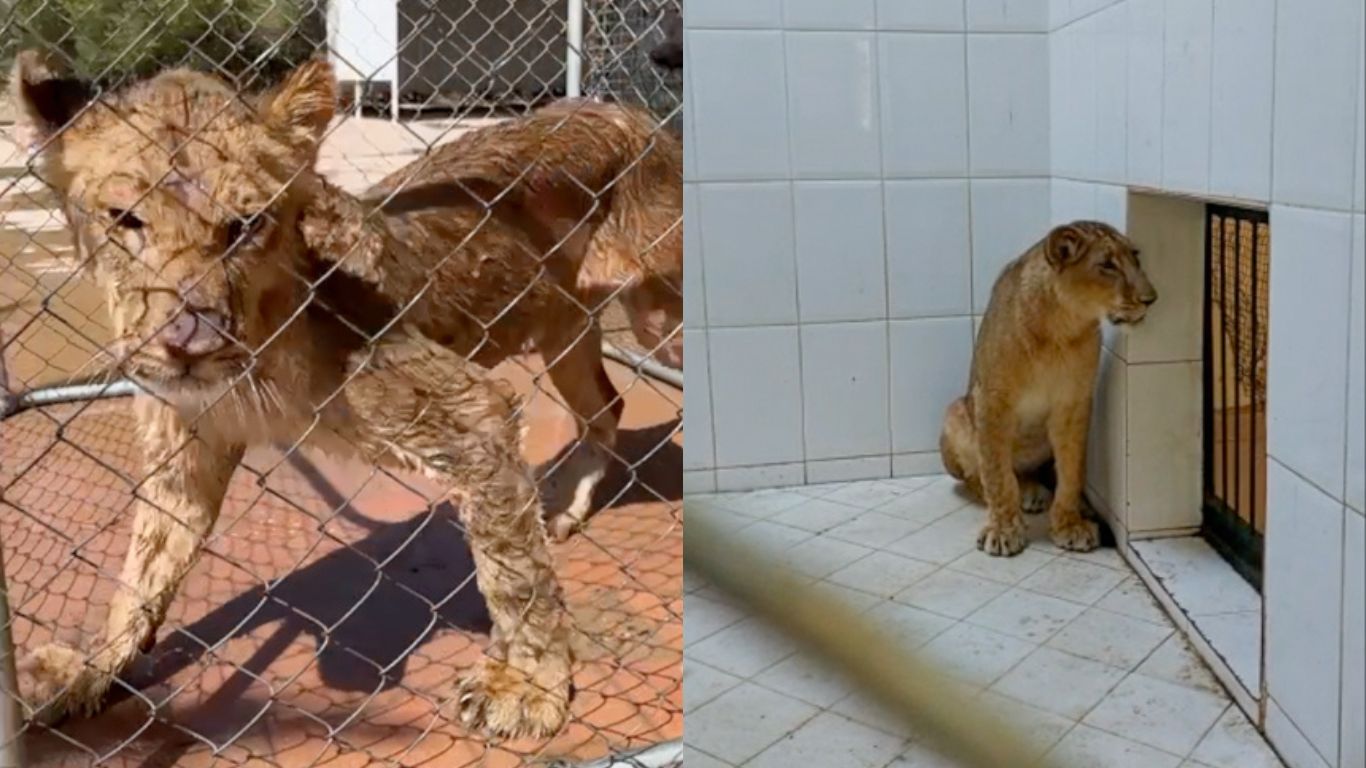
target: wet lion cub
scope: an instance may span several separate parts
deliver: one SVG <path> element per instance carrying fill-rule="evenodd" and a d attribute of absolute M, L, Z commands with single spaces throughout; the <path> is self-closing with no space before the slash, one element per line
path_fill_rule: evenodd
<path fill-rule="evenodd" d="M 1052 458 L 1058 482 L 1049 510 L 1051 537 L 1060 548 L 1087 552 L 1098 545 L 1098 526 L 1081 515 L 1086 443 L 1103 319 L 1119 324 L 1139 322 L 1158 296 L 1138 261 L 1138 251 L 1129 239 L 1104 222 L 1080 221 L 1058 227 L 1005 268 L 995 284 L 975 344 L 968 394 L 949 405 L 939 445 L 946 470 L 986 500 L 989 518 L 978 538 L 978 547 L 991 555 L 1016 555 L 1027 545 L 1021 508 L 1036 513 L 1048 505 L 1048 491 L 1027 476 Z"/>
<path fill-rule="evenodd" d="M 493 627 L 488 654 L 464 676 L 455 700 L 464 723 L 506 736 L 553 734 L 565 722 L 570 692 L 570 626 L 548 548 L 535 486 L 519 452 L 520 405 L 510 387 L 489 378 L 486 370 L 403 324 L 371 337 L 324 307 L 347 304 L 331 278 L 312 278 L 300 220 L 327 190 L 314 168 L 320 142 L 333 115 L 335 84 L 326 63 L 307 63 L 259 105 L 248 105 L 218 79 L 178 69 L 92 101 L 89 90 L 75 81 L 46 77 L 30 55 L 20 55 L 12 81 L 22 134 L 34 143 L 37 173 L 58 192 L 83 264 L 106 293 L 120 365 L 145 391 L 133 402 L 144 463 L 135 492 L 131 542 L 103 634 L 88 653 L 56 643 L 38 648 L 23 663 L 29 699 L 47 716 L 98 710 L 113 681 L 140 650 L 150 648 L 170 604 L 214 525 L 234 470 L 250 445 L 307 441 L 321 449 L 427 475 L 457 503 Z M 495 265 L 515 265 L 541 252 L 520 227 L 492 216 L 474 231 L 437 230 L 448 252 Z M 518 287 L 510 279 L 482 284 L 486 293 Z"/>

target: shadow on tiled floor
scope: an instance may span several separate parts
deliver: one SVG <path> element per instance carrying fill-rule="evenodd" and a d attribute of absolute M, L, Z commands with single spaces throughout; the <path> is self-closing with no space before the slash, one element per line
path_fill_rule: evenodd
<path fill-rule="evenodd" d="M 1113 548 L 1082 554 L 1062 552 L 1047 540 L 1045 516 L 1033 516 L 1030 548 L 1014 558 L 991 558 L 974 549 L 984 510 L 960 495 L 951 478 L 926 477 L 687 497 L 686 514 L 708 519 L 772 555 L 818 588 L 829 590 L 932 659 L 977 694 L 984 709 L 1015 721 L 1036 748 L 1019 765 L 1050 753 L 1082 768 L 1269 768 L 1282 766 Z M 886 768 L 951 768 L 955 764 L 938 755 L 832 673 L 736 607 L 723 593 L 689 575 L 685 587 L 685 713 L 689 768 L 815 766 Z"/>

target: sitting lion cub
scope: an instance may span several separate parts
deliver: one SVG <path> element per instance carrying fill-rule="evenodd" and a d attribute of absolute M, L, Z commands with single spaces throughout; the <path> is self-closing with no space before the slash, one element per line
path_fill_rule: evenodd
<path fill-rule="evenodd" d="M 1049 503 L 1046 489 L 1024 476 L 1054 459 L 1057 483 L 1050 510 L 1051 539 L 1061 548 L 1087 552 L 1098 545 L 1098 526 L 1081 515 L 1086 443 L 1103 319 L 1119 324 L 1139 322 L 1158 296 L 1138 262 L 1138 252 L 1131 241 L 1104 222 L 1079 221 L 1058 227 L 1005 268 L 995 284 L 975 344 L 968 394 L 949 405 L 940 441 L 941 457 L 948 472 L 986 500 L 989 518 L 978 538 L 978 547 L 991 555 L 1015 555 L 1027 546 L 1021 507 L 1036 513 Z"/>
<path fill-rule="evenodd" d="M 552 734 L 566 721 L 571 677 L 569 622 L 549 553 L 536 488 L 519 451 L 520 407 L 514 392 L 465 358 L 402 323 L 370 336 L 323 305 L 360 311 L 331 277 L 314 277 L 299 222 L 326 188 L 314 169 L 319 145 L 335 107 L 331 69 L 321 61 L 305 64 L 261 104 L 250 107 L 218 79 L 178 69 L 92 101 L 88 87 L 32 69 L 34 56 L 20 56 L 12 82 L 22 135 L 34 143 L 38 174 L 58 192 L 83 264 L 106 292 L 120 365 L 145 391 L 133 402 L 144 462 L 135 487 L 131 541 L 103 634 L 88 654 L 56 643 L 39 648 L 22 663 L 29 701 L 48 717 L 98 710 L 116 675 L 156 638 L 156 631 L 216 521 L 230 478 L 249 445 L 308 442 L 330 452 L 357 455 L 368 462 L 425 473 L 457 503 L 493 627 L 489 652 L 461 683 L 456 702 L 465 723 L 507 736 Z M 459 239 L 440 229 L 449 252 L 485 265 L 515 265 L 541 250 L 516 223 L 494 216 Z M 524 291 L 525 282 L 504 286 L 491 279 L 483 291 Z"/>

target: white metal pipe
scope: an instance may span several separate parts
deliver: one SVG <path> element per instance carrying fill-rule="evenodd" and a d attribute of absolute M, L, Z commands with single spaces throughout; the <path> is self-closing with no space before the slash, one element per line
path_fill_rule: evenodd
<path fill-rule="evenodd" d="M 130 396 L 141 390 L 130 380 L 120 379 L 105 383 L 76 383 L 46 387 L 12 396 L 0 396 L 0 418 L 6 418 L 32 408 L 64 403 L 106 398 Z"/>
<path fill-rule="evenodd" d="M 573 98 L 581 97 L 582 87 L 583 16 L 584 8 L 583 0 L 568 0 L 567 5 L 566 32 L 567 41 L 566 64 L 566 97 Z"/>
<path fill-rule="evenodd" d="M 102 381 L 79 381 L 45 387 L 16 395 L 0 396 L 0 418 L 12 416 L 32 408 L 72 402 L 130 396 L 141 390 L 130 380 L 120 379 L 104 382 L 105 374 L 100 374 L 93 378 Z M 602 347 L 604 356 L 636 370 L 642 374 L 679 389 L 683 389 L 683 379 L 680 371 L 661 364 L 650 358 L 604 341 Z"/>
<path fill-rule="evenodd" d="M 630 754 L 605 758 L 589 763 L 581 764 L 578 768 L 674 768 L 682 765 L 683 746 L 681 741 L 675 740 L 654 745 Z"/>
<path fill-rule="evenodd" d="M 608 342 L 604 342 L 602 348 L 604 356 L 636 370 L 640 373 L 655 379 L 679 389 L 683 389 L 683 379 L 681 371 L 663 365 L 652 359 L 629 350 L 623 349 Z"/>

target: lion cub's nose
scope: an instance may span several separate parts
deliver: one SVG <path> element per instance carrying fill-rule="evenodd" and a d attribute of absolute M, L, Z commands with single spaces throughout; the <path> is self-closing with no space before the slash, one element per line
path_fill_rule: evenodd
<path fill-rule="evenodd" d="M 162 346 L 170 356 L 182 359 L 194 359 L 211 354 L 223 348 L 227 341 L 217 329 L 226 329 L 227 318 L 221 313 L 213 310 L 188 308 L 175 316 L 160 332 L 158 338 Z"/>
<path fill-rule="evenodd" d="M 1150 291 L 1140 296 L 1139 299 L 1145 306 L 1150 306 L 1156 302 L 1158 297 L 1156 291 Z"/>

